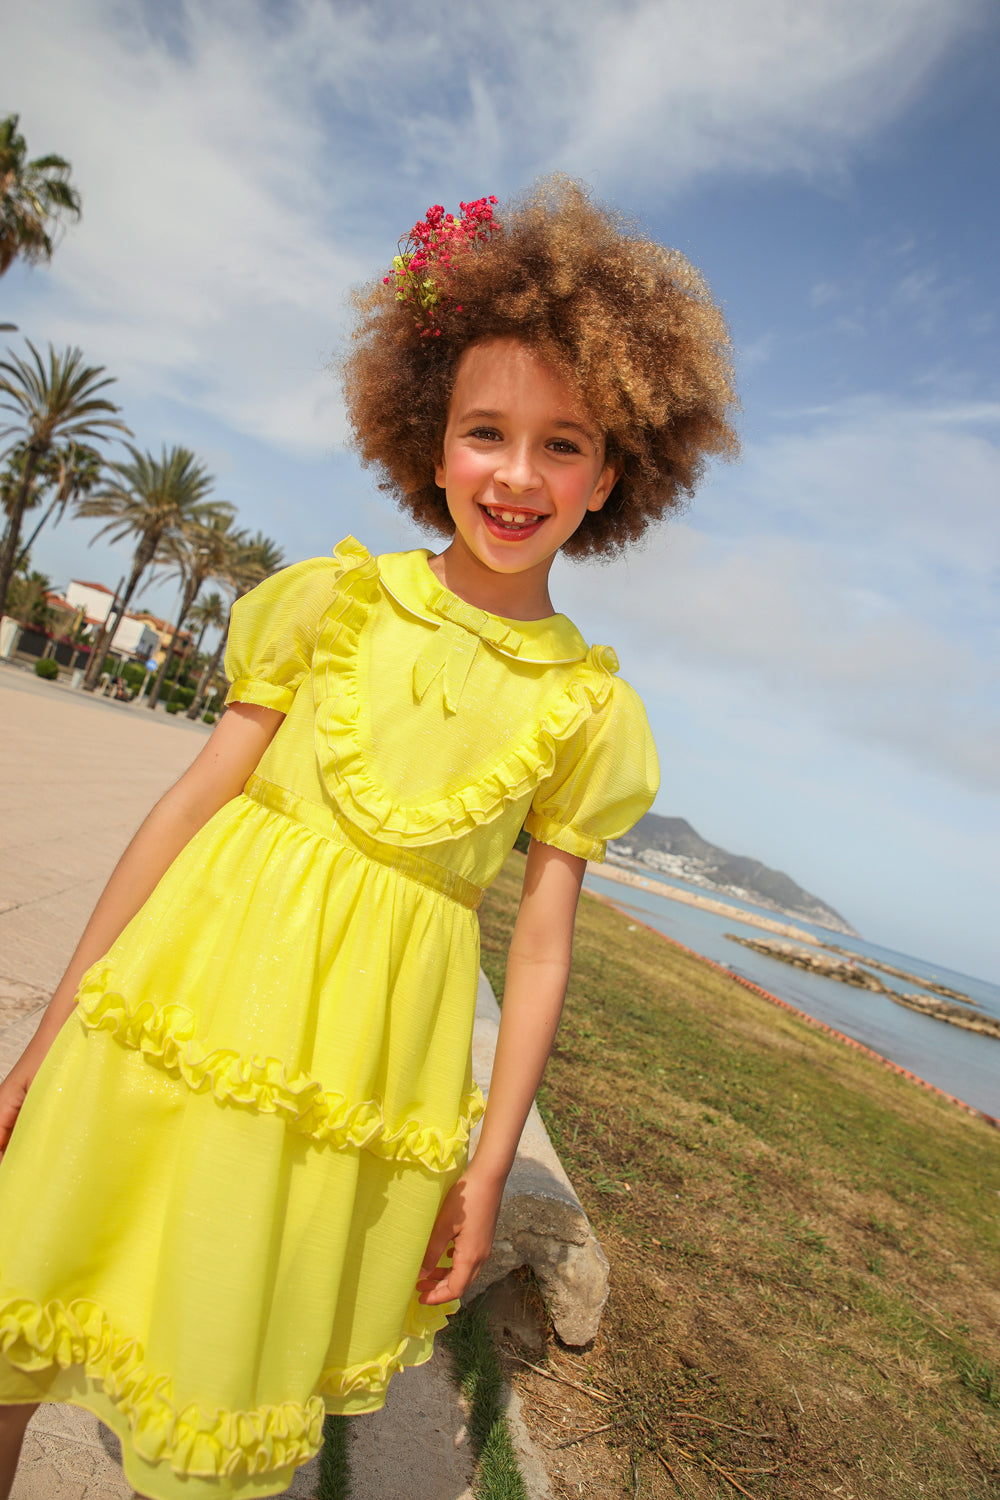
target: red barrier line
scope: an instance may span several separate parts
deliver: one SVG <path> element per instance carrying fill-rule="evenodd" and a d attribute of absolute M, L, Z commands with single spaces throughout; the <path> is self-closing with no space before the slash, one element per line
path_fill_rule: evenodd
<path fill-rule="evenodd" d="M 779 1007 L 840 1042 L 979 1119 L 1000 1130 L 1000 1120 L 970 1105 L 879 1054 L 872 1049 L 774 995 L 760 986 L 723 965 L 700 954 L 637 917 L 631 909 L 626 911 L 611 898 L 602 893 L 592 890 L 588 885 L 587 892 L 655 936 L 703 963 L 772 1004 Z"/>

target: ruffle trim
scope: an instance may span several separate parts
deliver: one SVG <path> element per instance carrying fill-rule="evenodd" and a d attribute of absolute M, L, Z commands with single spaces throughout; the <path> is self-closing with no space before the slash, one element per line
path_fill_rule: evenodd
<path fill-rule="evenodd" d="M 461 1165 L 472 1128 L 482 1116 L 485 1105 L 476 1085 L 462 1097 L 456 1128 L 448 1133 L 412 1118 L 392 1129 L 386 1120 L 382 1101 L 376 1097 L 351 1103 L 340 1093 L 325 1090 L 303 1070 L 290 1070 L 275 1057 L 245 1056 L 231 1049 L 208 1048 L 195 1037 L 195 1014 L 180 1003 L 157 1008 L 149 999 L 131 1004 L 116 988 L 112 966 L 102 961 L 84 974 L 78 997 L 77 1015 L 85 1028 L 109 1031 L 122 1046 L 140 1051 L 183 1080 L 194 1093 L 210 1092 L 217 1101 L 284 1116 L 288 1128 L 339 1149 L 353 1145 L 386 1159 L 417 1163 L 440 1174 Z"/>
<path fill-rule="evenodd" d="M 449 1316 L 458 1311 L 460 1304 L 458 1300 L 431 1307 L 425 1306 L 414 1298 L 410 1305 L 400 1341 L 392 1352 L 375 1361 L 360 1363 L 345 1369 L 329 1368 L 324 1371 L 318 1387 L 320 1395 L 328 1402 L 351 1404 L 357 1403 L 359 1398 L 371 1397 L 371 1405 L 382 1398 L 392 1376 L 430 1356 L 430 1342 L 435 1334 L 446 1326 Z M 422 1355 L 419 1350 L 420 1344 L 427 1345 L 426 1354 Z"/>
<path fill-rule="evenodd" d="M 334 553 L 345 568 L 336 597 L 322 623 L 313 661 L 316 749 L 324 783 L 346 816 L 370 835 L 385 843 L 418 846 L 445 840 L 497 819 L 508 806 L 530 795 L 555 769 L 558 749 L 609 699 L 619 662 L 611 647 L 592 646 L 552 708 L 525 740 L 502 755 L 475 783 L 448 795 L 417 804 L 396 802 L 372 780 L 369 760 L 359 739 L 358 647 L 361 633 L 380 592 L 378 564 L 361 544 L 349 537 Z"/>
<path fill-rule="evenodd" d="M 176 1474 L 204 1477 L 262 1474 L 305 1463 L 319 1450 L 326 1407 L 325 1399 L 370 1394 L 372 1406 L 380 1401 L 391 1376 L 408 1364 L 417 1363 L 425 1352 L 414 1347 L 426 1342 L 447 1322 L 446 1310 L 412 1303 L 401 1342 L 384 1358 L 343 1369 L 324 1371 L 316 1394 L 303 1403 L 292 1401 L 245 1410 L 203 1410 L 195 1403 L 178 1408 L 169 1376 L 152 1374 L 144 1365 L 144 1351 L 138 1341 L 115 1331 L 102 1307 L 88 1299 L 41 1304 L 22 1297 L 0 1302 L 0 1350 L 11 1365 L 25 1372 L 78 1366 L 100 1386 L 129 1423 L 134 1449 L 148 1463 L 166 1462 Z"/>
<path fill-rule="evenodd" d="M 102 1308 L 88 1299 L 42 1304 L 24 1299 L 12 1299 L 0 1304 L 0 1349 L 10 1364 L 29 1373 L 57 1365 L 62 1369 L 80 1365 L 88 1377 L 96 1381 L 129 1423 L 136 1452 L 148 1462 L 167 1462 L 176 1473 L 210 1477 L 263 1473 L 305 1463 L 321 1447 L 325 1401 L 316 1394 L 304 1404 L 291 1401 L 252 1410 L 206 1412 L 193 1403 L 178 1409 L 168 1375 L 153 1375 L 143 1364 L 143 1350 L 137 1340 L 116 1333 Z"/>

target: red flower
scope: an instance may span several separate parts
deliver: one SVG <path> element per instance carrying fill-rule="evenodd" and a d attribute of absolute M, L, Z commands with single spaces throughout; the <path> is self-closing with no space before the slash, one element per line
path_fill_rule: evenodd
<path fill-rule="evenodd" d="M 445 213 L 442 205 L 432 205 L 427 211 L 425 219 L 414 225 L 405 241 L 400 242 L 399 255 L 395 258 L 393 273 L 383 278 L 383 284 L 391 285 L 395 275 L 397 300 L 412 303 L 418 322 L 426 323 L 422 333 L 440 335 L 440 328 L 436 326 L 439 306 L 448 298 L 439 280 L 426 275 L 431 263 L 446 273 L 451 269 L 454 253 L 459 250 L 464 253 L 491 236 L 493 228 L 493 206 L 498 200 L 493 195 L 470 202 L 460 202 L 460 218 Z"/>

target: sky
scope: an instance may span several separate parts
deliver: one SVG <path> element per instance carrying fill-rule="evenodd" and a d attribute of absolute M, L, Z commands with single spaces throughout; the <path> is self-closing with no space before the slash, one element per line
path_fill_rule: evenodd
<path fill-rule="evenodd" d="M 4 0 L 0 114 L 17 112 L 32 156 L 53 151 L 69 157 L 85 209 L 46 267 L 14 267 L 0 282 L 0 316 L 38 344 L 75 345 L 117 377 L 112 390 L 141 448 L 186 444 L 209 466 L 243 525 L 276 538 L 289 561 L 328 552 L 349 531 L 375 551 L 435 544 L 392 508 L 352 454 L 336 373 L 353 286 L 386 269 L 399 239 L 432 203 L 512 194 L 553 169 L 571 173 L 699 264 L 726 309 L 738 355 L 743 460 L 711 469 L 689 509 L 622 562 L 555 564 L 552 596 L 589 639 L 610 642 L 647 705 L 663 768 L 656 812 L 687 818 L 704 838 L 783 870 L 839 910 L 868 940 L 1000 982 L 1000 687 L 998 683 L 1000 442 L 997 143 L 1000 138 L 1000 14 L 989 0 L 719 0 L 428 0 L 422 7 L 315 0 Z M 69 521 L 40 538 L 32 562 L 62 586 L 72 577 L 118 582 L 129 552 L 92 543 L 95 524 Z M 176 584 L 148 591 L 144 604 L 169 613 Z"/>

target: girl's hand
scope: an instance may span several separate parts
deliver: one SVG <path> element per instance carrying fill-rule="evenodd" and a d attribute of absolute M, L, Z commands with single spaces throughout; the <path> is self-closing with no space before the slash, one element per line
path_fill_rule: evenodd
<path fill-rule="evenodd" d="M 0 1159 L 8 1145 L 28 1090 L 28 1080 L 13 1073 L 0 1084 Z"/>
<path fill-rule="evenodd" d="M 449 1191 L 439 1212 L 426 1251 L 417 1284 L 421 1304 L 431 1306 L 460 1298 L 474 1280 L 490 1253 L 504 1185 L 476 1175 L 473 1164 Z M 454 1245 L 451 1266 L 440 1267 L 438 1263 L 452 1241 Z"/>

